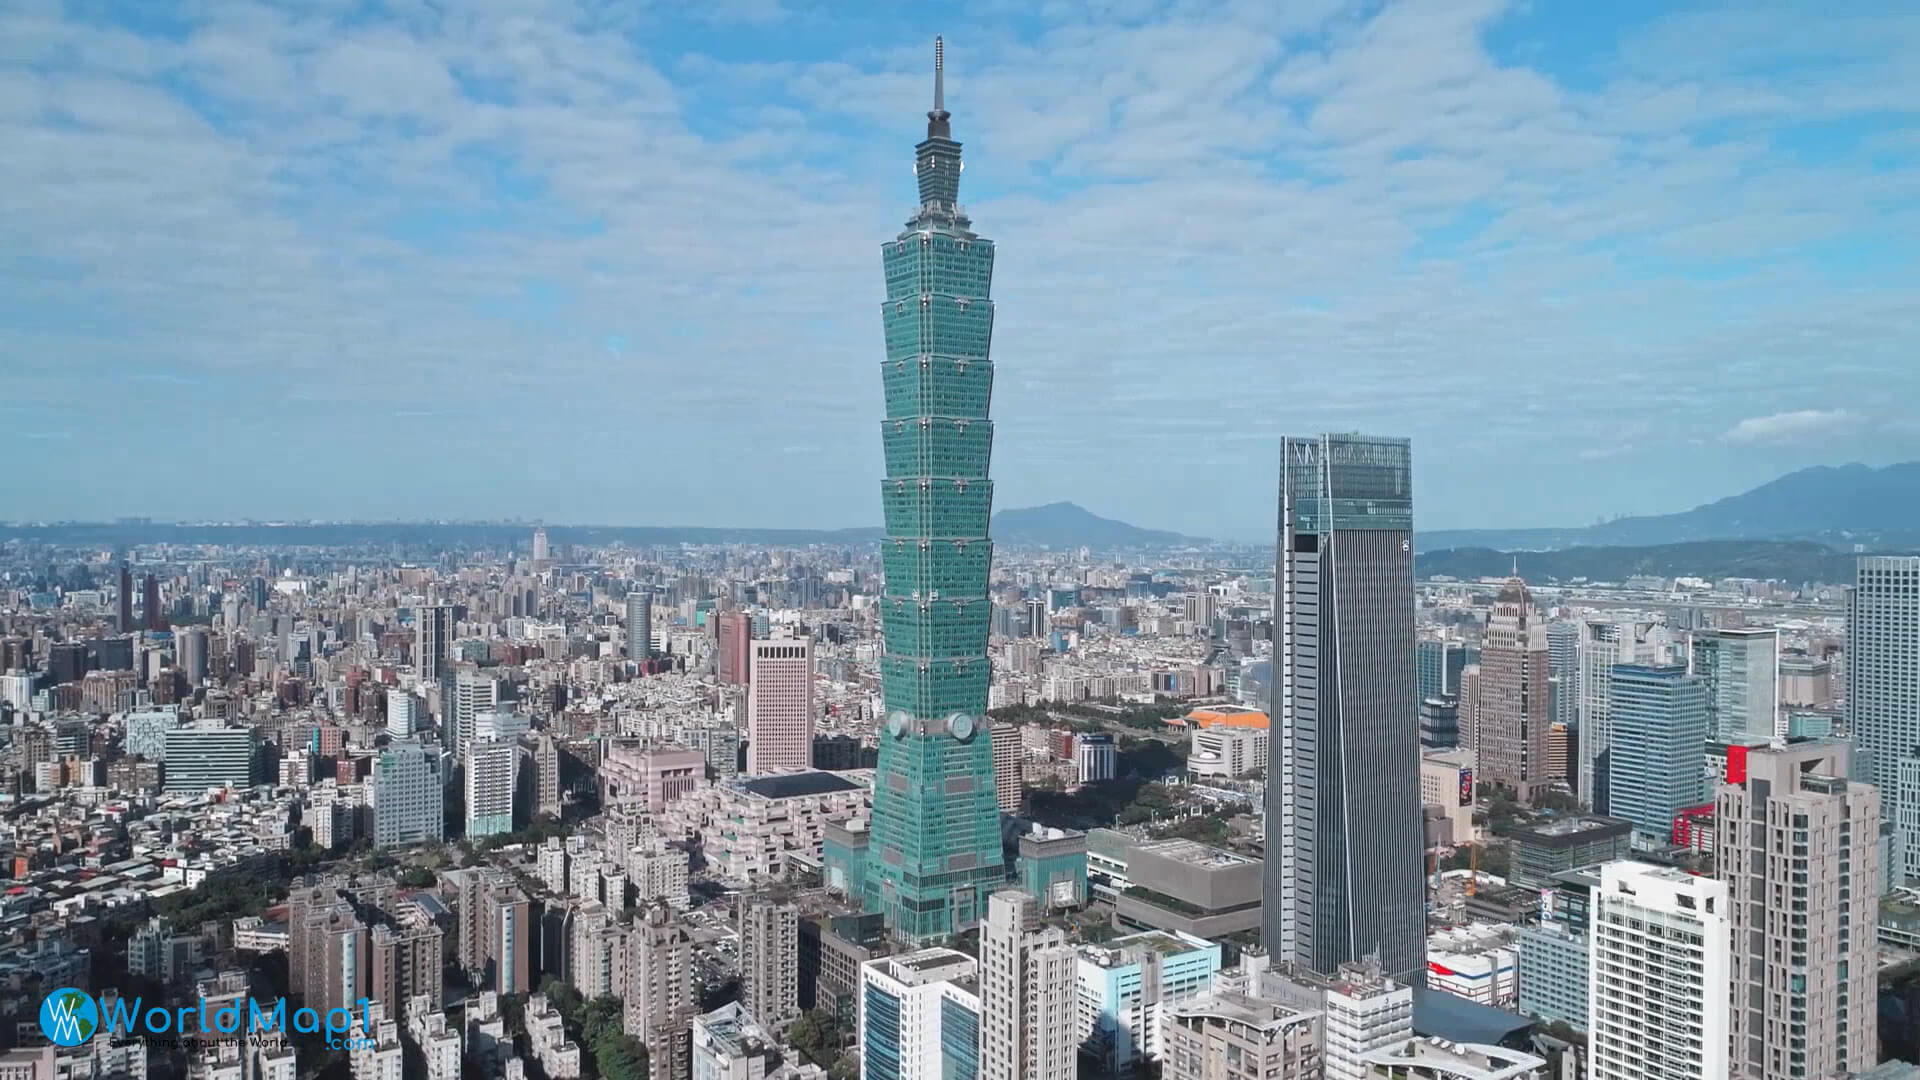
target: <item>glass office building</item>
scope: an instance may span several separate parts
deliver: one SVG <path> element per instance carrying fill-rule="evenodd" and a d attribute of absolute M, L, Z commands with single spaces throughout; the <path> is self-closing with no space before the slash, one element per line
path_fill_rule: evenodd
<path fill-rule="evenodd" d="M 1377 954 L 1385 972 L 1401 980 L 1419 980 L 1425 973 L 1425 924 L 1416 686 L 1410 445 L 1408 440 L 1337 434 L 1283 440 L 1274 628 L 1276 669 L 1271 708 L 1277 745 L 1270 751 L 1262 937 L 1274 957 L 1329 975 L 1348 962 Z"/>
<path fill-rule="evenodd" d="M 885 592 L 880 605 L 885 648 L 881 663 L 886 715 L 875 778 L 871 834 L 860 895 L 867 909 L 881 912 L 894 936 L 909 943 L 944 938 L 981 920 L 988 895 L 1005 884 L 991 746 L 984 721 L 990 672 L 987 645 L 991 608 L 987 590 L 992 551 L 988 530 L 992 499 L 990 418 L 993 243 L 976 235 L 957 200 L 962 155 L 943 105 L 940 46 L 936 43 L 935 104 L 915 160 L 920 206 L 904 231 L 882 247 L 887 296 L 882 311 L 886 347 L 883 500 Z"/>

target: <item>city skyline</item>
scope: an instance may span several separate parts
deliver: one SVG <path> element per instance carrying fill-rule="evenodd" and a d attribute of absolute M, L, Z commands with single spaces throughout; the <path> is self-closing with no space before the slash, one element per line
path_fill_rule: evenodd
<path fill-rule="evenodd" d="M 902 17 L 726 4 L 695 25 L 593 4 L 543 0 L 432 19 L 367 8 L 348 20 L 236 3 L 197 23 L 130 6 L 72 18 L 6 13 L 7 138 L 9 289 L 0 306 L 2 447 L 46 463 L 3 491 L 22 517 L 493 517 L 505 503 L 540 519 L 848 527 L 868 521 L 875 448 L 825 437 L 879 418 L 870 378 L 874 327 L 840 303 L 867 279 L 866 239 L 899 217 L 884 153 L 923 94 L 924 41 L 940 29 L 968 55 L 979 213 L 1023 243 L 1009 264 L 1002 505 L 1073 499 L 1126 521 L 1228 537 L 1257 535 L 1266 516 L 1244 493 L 1272 489 L 1281 430 L 1394 430 L 1449 452 L 1422 459 L 1435 529 L 1490 522 L 1551 525 L 1688 507 L 1808 463 L 1920 458 L 1920 439 L 1876 404 L 1910 394 L 1911 271 L 1889 246 L 1914 212 L 1899 176 L 1914 154 L 1903 56 L 1914 20 L 1686 10 L 1520 11 L 1487 2 L 1170 15 L 1155 7 L 1070 20 L 1033 15 L 1010 27 L 936 4 Z M 160 495 L 119 456 L 126 440 L 221 464 L 226 482 Z M 326 461 L 359 478 L 350 488 L 297 491 L 279 480 L 286 460 Z M 743 416 L 741 455 L 687 454 L 714 422 Z M 86 412 L 106 384 L 136 400 L 100 442 Z M 674 469 L 556 469 L 554 460 L 626 461 L 650 449 Z M 394 455 L 447 463 L 445 484 L 377 467 Z M 1494 423 L 1462 421 L 1502 394 Z M 1135 270 L 1087 280 L 1120 258 Z"/>

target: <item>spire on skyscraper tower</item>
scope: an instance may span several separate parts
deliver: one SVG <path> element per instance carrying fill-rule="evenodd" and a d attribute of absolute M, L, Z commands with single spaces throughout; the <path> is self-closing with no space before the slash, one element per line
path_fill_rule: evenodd
<path fill-rule="evenodd" d="M 943 39 L 936 35 L 935 46 L 934 75 L 934 99 L 933 108 L 928 114 L 928 138 L 950 138 L 950 115 L 944 107 L 944 54 Z"/>

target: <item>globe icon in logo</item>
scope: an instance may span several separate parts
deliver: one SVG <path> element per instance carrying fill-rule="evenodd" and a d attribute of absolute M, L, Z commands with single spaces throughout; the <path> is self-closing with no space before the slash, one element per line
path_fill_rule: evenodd
<path fill-rule="evenodd" d="M 39 1017 L 42 1031 L 55 1046 L 74 1047 L 87 1042 L 97 1031 L 99 1024 L 99 1012 L 94 999 L 84 991 L 71 988 L 62 988 L 49 993 L 42 1004 Z"/>

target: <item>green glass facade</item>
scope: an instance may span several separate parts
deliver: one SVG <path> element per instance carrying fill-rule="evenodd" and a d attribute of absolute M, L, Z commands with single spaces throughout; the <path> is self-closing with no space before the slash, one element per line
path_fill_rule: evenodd
<path fill-rule="evenodd" d="M 929 113 L 928 137 L 915 148 L 920 209 L 896 238 L 882 247 L 886 292 L 882 313 L 886 351 L 882 372 L 886 408 L 882 428 L 886 473 L 881 492 L 885 518 L 882 679 L 887 715 L 879 752 L 870 840 L 859 894 L 869 910 L 881 912 L 896 939 L 920 943 L 950 936 L 983 918 L 987 896 L 1006 882 L 985 716 L 990 668 L 986 653 L 991 607 L 986 590 L 993 549 L 989 539 L 992 365 L 989 358 L 993 244 L 973 233 L 957 198 L 962 154 L 942 107 L 937 59 L 935 109 Z"/>

